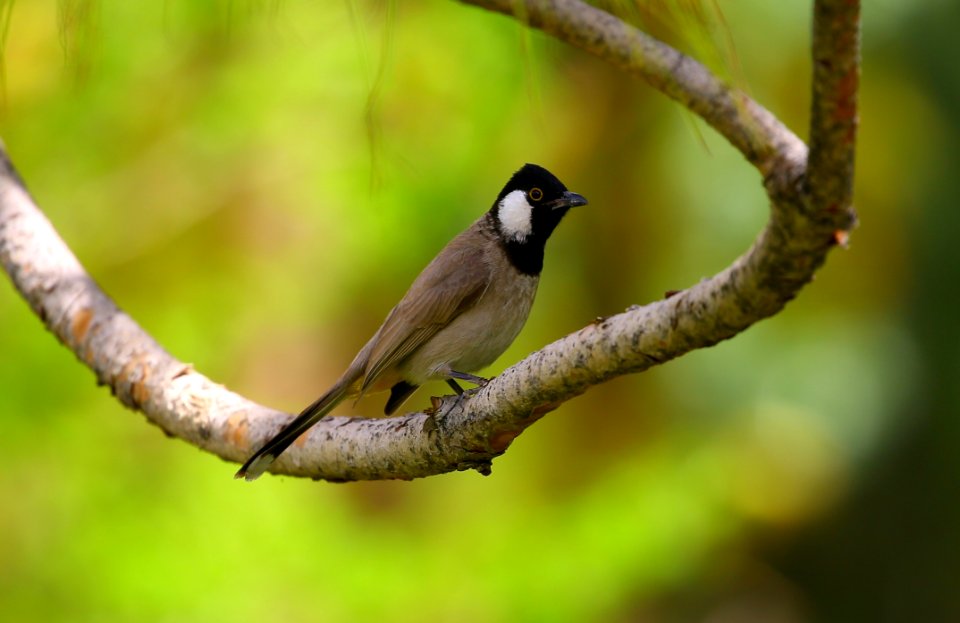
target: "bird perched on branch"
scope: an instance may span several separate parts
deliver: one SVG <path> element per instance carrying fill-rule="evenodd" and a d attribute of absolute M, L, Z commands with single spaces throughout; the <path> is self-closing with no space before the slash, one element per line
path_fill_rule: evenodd
<path fill-rule="evenodd" d="M 570 208 L 587 204 L 585 197 L 568 190 L 553 174 L 538 165 L 526 164 L 511 177 L 486 213 L 446 245 L 414 281 L 404 296 L 333 386 L 311 404 L 243 464 L 235 477 L 253 480 L 260 476 L 286 448 L 343 400 L 378 391 L 391 391 L 384 410 L 389 416 L 421 385 L 429 380 L 444 380 L 458 393 L 463 393 L 457 379 L 483 386 L 488 381 L 471 373 L 490 365 L 512 343 L 526 321 L 534 299 L 542 267 L 546 241 Z"/>

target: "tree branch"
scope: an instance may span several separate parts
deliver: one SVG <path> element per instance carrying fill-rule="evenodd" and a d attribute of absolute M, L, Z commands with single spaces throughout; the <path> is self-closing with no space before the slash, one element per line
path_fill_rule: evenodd
<path fill-rule="evenodd" d="M 860 67 L 859 40 L 860 7 L 858 0 L 822 0 L 815 3 L 814 11 L 812 52 L 814 72 L 810 140 L 810 154 L 805 189 L 815 210 L 843 210 L 852 203 L 856 134 L 858 125 L 857 100 Z"/>
<path fill-rule="evenodd" d="M 599 10 L 574 0 L 527 0 L 525 15 L 530 24 L 640 75 L 705 118 L 762 170 L 771 203 L 771 218 L 750 249 L 721 273 L 669 298 L 595 322 L 525 358 L 478 391 L 437 401 L 432 410 L 386 419 L 329 417 L 316 425 L 274 463 L 272 472 L 332 480 L 412 478 L 471 468 L 488 473 L 492 459 L 503 453 L 518 434 L 559 404 L 610 378 L 647 369 L 697 348 L 710 346 L 779 311 L 812 277 L 830 249 L 843 239 L 854 221 L 849 194 L 856 113 L 855 84 L 843 79 L 858 62 L 856 37 L 847 37 L 858 21 L 849 1 L 817 3 L 818 37 L 829 52 L 816 52 L 819 65 L 814 77 L 814 152 L 822 168 L 806 177 L 806 147 L 770 113 L 739 92 L 724 85 L 703 66 Z M 241 461 L 289 421 L 290 415 L 260 406 L 216 384 L 166 352 L 98 288 L 31 199 L 4 152 L 0 148 L 0 260 L 18 290 L 50 330 L 85 363 L 125 406 L 141 411 L 165 431 L 230 461 Z M 512 16 L 516 2 L 509 0 L 467 0 Z"/>
<path fill-rule="evenodd" d="M 459 0 L 464 3 L 512 16 L 524 23 L 594 55 L 616 67 L 642 78 L 654 87 L 699 115 L 723 136 L 766 176 L 787 162 L 800 163 L 806 160 L 806 146 L 772 114 L 744 93 L 727 85 L 699 62 L 604 11 L 580 0 Z"/>

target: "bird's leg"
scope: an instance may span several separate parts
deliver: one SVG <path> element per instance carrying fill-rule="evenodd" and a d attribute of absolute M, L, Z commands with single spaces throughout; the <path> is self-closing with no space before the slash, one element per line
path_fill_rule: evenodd
<path fill-rule="evenodd" d="M 448 372 L 449 378 L 447 382 L 460 394 L 463 390 L 457 385 L 453 379 L 457 379 L 470 382 L 480 387 L 483 387 L 488 384 L 489 380 L 485 378 L 471 374 L 451 370 Z"/>
<path fill-rule="evenodd" d="M 455 393 L 459 396 L 472 393 L 483 387 L 489 382 L 488 379 L 467 373 L 459 372 L 448 368 L 445 372 L 447 384 L 452 388 Z M 466 381 L 476 384 L 478 388 L 469 390 L 465 390 L 457 383 L 455 379 Z"/>

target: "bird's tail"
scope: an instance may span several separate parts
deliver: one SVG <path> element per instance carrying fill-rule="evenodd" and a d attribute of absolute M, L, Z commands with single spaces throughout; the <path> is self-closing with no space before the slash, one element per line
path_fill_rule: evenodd
<path fill-rule="evenodd" d="M 249 481 L 253 481 L 266 471 L 281 453 L 285 450 L 301 435 L 326 415 L 347 396 L 350 385 L 350 379 L 342 378 L 339 382 L 305 409 L 293 420 L 246 461 L 236 474 L 235 478 L 243 478 Z"/>

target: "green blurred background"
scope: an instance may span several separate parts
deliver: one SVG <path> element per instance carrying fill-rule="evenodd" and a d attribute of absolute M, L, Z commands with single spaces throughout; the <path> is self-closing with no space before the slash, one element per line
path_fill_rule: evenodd
<path fill-rule="evenodd" d="M 958 377 L 960 84 L 954 61 L 960 4 L 941 1 L 878 0 L 865 2 L 862 110 L 855 199 L 862 219 L 849 250 L 834 252 L 815 281 L 784 312 L 720 346 L 600 387 L 558 409 L 517 440 L 487 479 L 471 471 L 415 481 L 336 485 L 269 476 L 252 485 L 232 480 L 233 466 L 171 438 L 120 406 L 44 328 L 10 286 L 0 288 L 0 621 L 960 621 L 960 395 Z M 5 87 L 0 133 L 35 198 L 97 281 L 173 354 L 255 401 L 296 412 L 332 381 L 434 252 L 487 208 L 508 175 L 526 161 L 544 164 L 592 202 L 569 216 L 550 244 L 539 297 L 526 329 L 490 374 L 599 316 L 654 299 L 717 272 L 750 244 L 768 212 L 758 174 L 704 124 L 644 84 L 505 18 L 450 2 L 165 1 L 155 2 L 23 0 L 12 5 L 5 47 Z M 809 3 L 743 0 L 707 10 L 707 21 L 653 23 L 654 31 L 706 57 L 804 136 L 809 102 Z M 383 403 L 378 397 L 356 405 L 355 412 L 374 416 Z M 421 408 L 439 385 L 420 392 L 408 406 Z"/>

